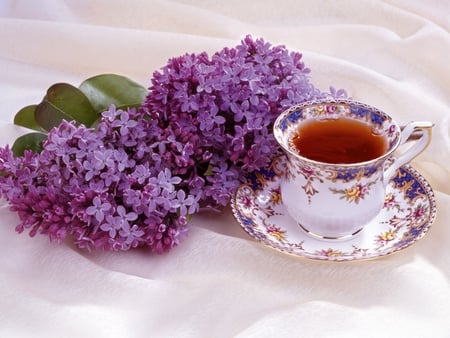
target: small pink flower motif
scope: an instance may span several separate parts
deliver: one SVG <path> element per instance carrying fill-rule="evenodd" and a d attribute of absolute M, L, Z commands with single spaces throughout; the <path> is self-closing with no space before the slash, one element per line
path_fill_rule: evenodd
<path fill-rule="evenodd" d="M 329 105 L 327 106 L 326 107 L 326 112 L 330 114 L 331 114 L 335 113 L 336 109 L 336 106 L 334 105 Z"/>
<path fill-rule="evenodd" d="M 246 207 L 250 207 L 252 203 L 252 202 L 249 196 L 245 195 L 241 195 L 240 200 L 241 203 Z"/>
<path fill-rule="evenodd" d="M 368 193 L 369 189 L 367 185 L 358 184 L 358 188 L 360 191 L 360 197 L 363 198 L 364 198 L 364 196 Z"/>
<path fill-rule="evenodd" d="M 388 135 L 391 136 L 395 131 L 396 130 L 395 125 L 391 125 L 388 130 Z"/>
<path fill-rule="evenodd" d="M 285 235 L 286 231 L 274 225 L 268 225 L 266 229 L 267 229 L 267 232 L 278 240 L 280 240 L 280 241 L 285 239 Z"/>
<path fill-rule="evenodd" d="M 306 177 L 310 177 L 315 175 L 316 174 L 314 170 L 310 167 L 306 166 L 302 167 L 301 166 L 301 171 L 304 176 Z"/>
<path fill-rule="evenodd" d="M 342 251 L 334 249 L 328 248 L 330 249 L 324 250 L 326 249 L 321 250 L 318 252 L 321 256 L 330 257 L 339 257 L 344 255 L 344 253 Z"/>
<path fill-rule="evenodd" d="M 390 208 L 395 207 L 397 203 L 395 199 L 395 195 L 391 194 L 388 194 L 385 196 L 384 207 L 389 209 Z"/>
<path fill-rule="evenodd" d="M 426 209 L 423 205 L 419 205 L 413 212 L 413 217 L 416 218 L 420 218 L 424 216 L 426 211 Z"/>

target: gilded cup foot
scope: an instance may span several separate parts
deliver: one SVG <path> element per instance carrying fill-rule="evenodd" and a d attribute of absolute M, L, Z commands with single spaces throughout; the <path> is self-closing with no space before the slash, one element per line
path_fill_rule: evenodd
<path fill-rule="evenodd" d="M 362 227 L 358 229 L 354 232 L 350 234 L 339 236 L 327 236 L 315 233 L 309 230 L 301 224 L 297 223 L 300 228 L 310 236 L 317 239 L 326 240 L 342 241 L 351 239 L 358 235 L 364 228 L 365 227 Z"/>

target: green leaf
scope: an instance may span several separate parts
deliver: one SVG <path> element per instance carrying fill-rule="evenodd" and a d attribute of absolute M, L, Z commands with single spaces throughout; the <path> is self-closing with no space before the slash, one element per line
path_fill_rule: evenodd
<path fill-rule="evenodd" d="M 203 174 L 205 176 L 209 176 L 214 175 L 213 166 L 210 164 L 208 164 L 208 166 L 206 170 Z"/>
<path fill-rule="evenodd" d="M 89 99 L 96 112 L 100 113 L 108 109 L 111 104 L 113 104 L 118 108 L 124 109 L 130 107 L 139 107 L 145 99 L 148 91 L 142 86 L 126 77 L 114 74 L 102 74 L 90 78 L 81 83 L 79 87 L 80 89 Z"/>
<path fill-rule="evenodd" d="M 58 126 L 63 119 L 70 121 L 74 120 L 79 123 L 89 126 L 100 116 L 96 113 L 89 100 L 79 89 L 69 84 L 63 83 L 59 83 L 51 86 L 48 90 L 46 95 L 41 103 L 36 107 L 35 118 L 38 124 L 46 130 L 48 131 L 53 127 Z"/>
<path fill-rule="evenodd" d="M 42 151 L 42 147 L 43 141 L 47 139 L 47 135 L 42 133 L 34 132 L 23 135 L 16 139 L 11 149 L 12 149 L 14 156 L 18 157 L 23 155 L 26 149 L 31 150 L 36 153 L 40 153 Z"/>
<path fill-rule="evenodd" d="M 14 124 L 21 126 L 38 131 L 42 131 L 43 132 L 45 131 L 37 122 L 35 118 L 35 112 L 37 105 L 29 105 L 19 110 L 21 111 L 17 112 L 14 118 Z"/>

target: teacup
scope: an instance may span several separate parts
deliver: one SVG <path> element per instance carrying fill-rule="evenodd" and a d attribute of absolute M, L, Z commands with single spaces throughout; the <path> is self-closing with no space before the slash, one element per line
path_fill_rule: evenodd
<path fill-rule="evenodd" d="M 409 162 L 423 151 L 428 145 L 431 139 L 432 122 L 411 122 L 402 129 L 387 113 L 369 105 L 351 100 L 340 100 L 324 99 L 302 103 L 292 107 L 281 114 L 274 123 L 274 136 L 286 155 L 286 170 L 280 186 L 282 201 L 290 215 L 304 231 L 317 238 L 335 240 L 351 238 L 360 232 L 381 210 L 384 204 L 387 184 L 401 166 Z M 326 148 L 326 144 L 319 144 L 317 149 L 306 155 L 302 151 L 308 145 L 302 146 L 302 137 L 306 140 L 307 129 L 316 128 L 315 133 L 324 133 L 334 125 L 340 124 L 356 124 L 356 127 L 347 128 L 347 133 L 343 128 L 344 139 L 359 126 L 368 129 L 373 136 L 382 139 L 382 148 L 373 154 L 366 154 L 367 158 L 351 157 L 343 161 L 339 160 L 344 155 L 324 160 L 315 151 L 320 153 L 322 145 Z M 411 146 L 398 155 L 394 153 L 399 146 L 411 140 Z M 355 143 L 356 151 L 364 152 L 369 146 L 356 144 L 361 139 L 358 137 L 350 143 Z M 333 141 L 328 145 L 341 142 Z M 332 156 L 337 151 L 331 150 Z"/>

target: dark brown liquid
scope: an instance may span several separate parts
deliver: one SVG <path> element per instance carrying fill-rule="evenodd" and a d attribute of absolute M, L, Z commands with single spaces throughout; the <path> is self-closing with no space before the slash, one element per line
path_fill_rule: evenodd
<path fill-rule="evenodd" d="M 381 135 L 374 134 L 371 127 L 361 122 L 342 118 L 343 119 L 331 119 L 307 122 L 302 125 L 292 140 L 294 146 L 298 153 L 304 157 L 321 162 L 344 164 L 362 162 L 374 159 L 384 154 L 387 149 L 387 143 L 385 137 Z"/>

